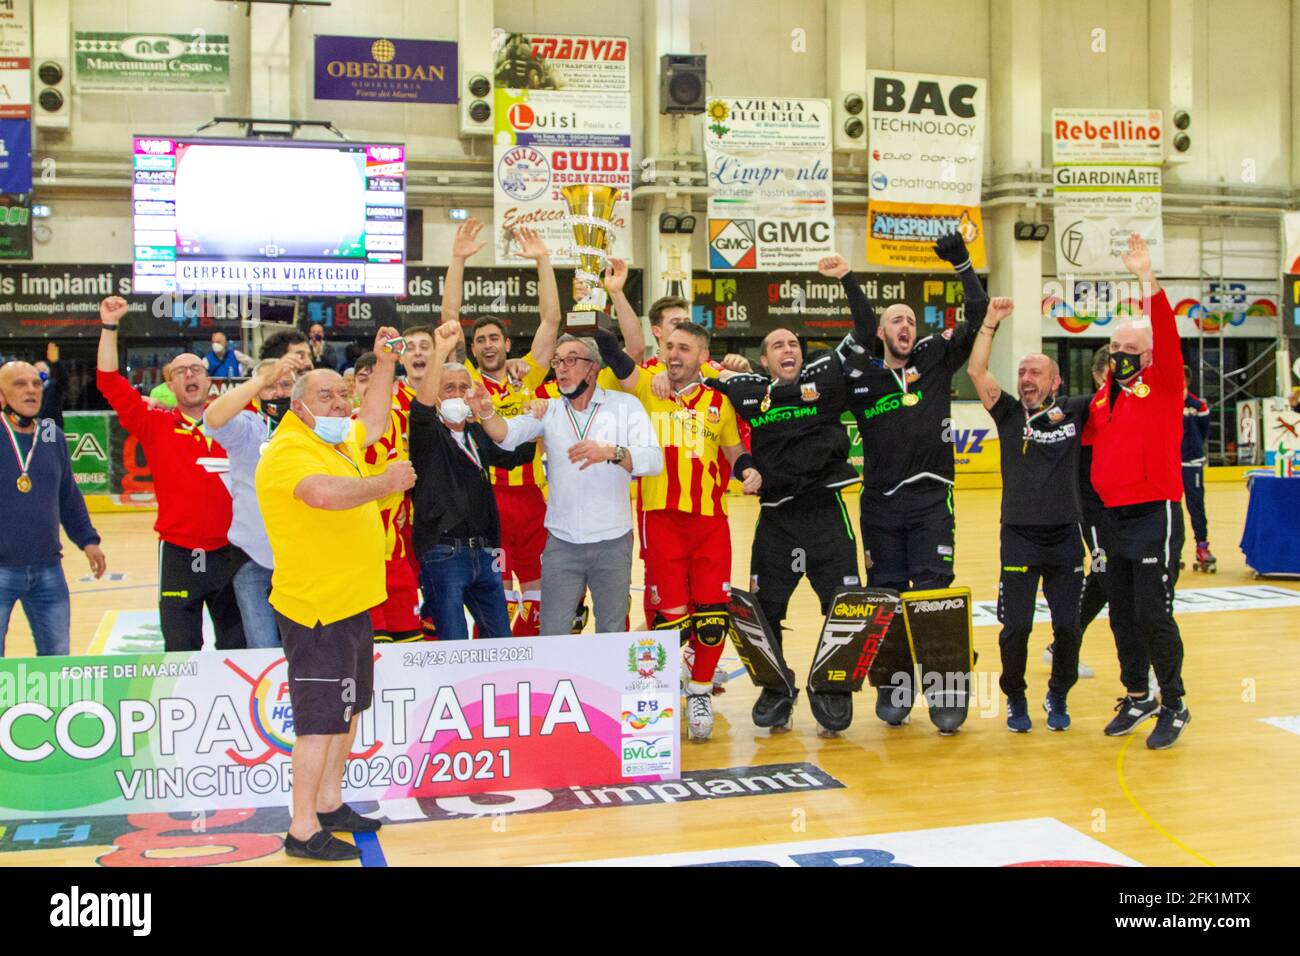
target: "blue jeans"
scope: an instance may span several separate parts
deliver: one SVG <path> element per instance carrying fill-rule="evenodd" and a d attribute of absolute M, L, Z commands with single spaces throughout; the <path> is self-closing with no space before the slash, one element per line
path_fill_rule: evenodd
<path fill-rule="evenodd" d="M 68 655 L 70 643 L 70 595 L 60 562 L 55 564 L 14 567 L 0 567 L 0 657 L 4 656 L 5 636 L 14 604 L 21 601 L 33 635 L 38 656 Z"/>
<path fill-rule="evenodd" d="M 440 640 L 464 640 L 470 636 L 463 611 L 468 608 L 483 638 L 510 637 L 512 633 L 505 602 L 500 569 L 495 567 L 493 552 L 480 548 L 470 548 L 460 545 L 439 544 L 420 555 L 420 584 Z"/>
<path fill-rule="evenodd" d="M 254 560 L 249 560 L 234 574 L 233 585 L 248 648 L 276 648 L 281 644 L 275 613 L 268 600 L 271 588 L 272 570 L 263 567 Z"/>

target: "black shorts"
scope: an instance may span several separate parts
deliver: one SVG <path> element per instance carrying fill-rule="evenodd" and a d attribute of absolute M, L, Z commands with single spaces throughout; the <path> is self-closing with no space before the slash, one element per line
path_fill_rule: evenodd
<path fill-rule="evenodd" d="M 937 480 L 925 479 L 905 485 L 889 496 L 864 490 L 860 500 L 862 541 L 867 560 L 867 578 L 870 586 L 904 590 L 949 586 L 954 575 L 955 520 L 952 500 L 953 486 Z"/>
<path fill-rule="evenodd" d="M 348 732 L 352 717 L 369 708 L 373 699 L 374 644 L 370 613 L 366 611 L 328 625 L 316 624 L 308 628 L 276 612 L 276 617 L 286 659 L 295 735 L 336 735 Z"/>

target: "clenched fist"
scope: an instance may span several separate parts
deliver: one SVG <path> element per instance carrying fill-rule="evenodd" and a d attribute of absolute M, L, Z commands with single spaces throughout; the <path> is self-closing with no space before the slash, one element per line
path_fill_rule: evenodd
<path fill-rule="evenodd" d="M 100 313 L 101 321 L 112 324 L 116 324 L 128 313 L 129 307 L 125 299 L 119 296 L 110 296 L 100 302 Z"/>
<path fill-rule="evenodd" d="M 383 473 L 381 477 L 388 487 L 390 493 L 404 492 L 412 488 L 416 480 L 416 474 L 412 464 L 408 461 L 400 460 L 391 462 Z"/>

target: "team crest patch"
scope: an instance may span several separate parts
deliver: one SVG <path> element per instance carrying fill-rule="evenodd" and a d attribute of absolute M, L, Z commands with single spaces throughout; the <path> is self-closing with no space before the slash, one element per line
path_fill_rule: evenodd
<path fill-rule="evenodd" d="M 660 596 L 656 585 L 650 585 L 650 591 L 651 603 L 654 605 L 660 605 Z"/>
<path fill-rule="evenodd" d="M 801 399 L 806 402 L 816 401 L 819 396 L 819 392 L 815 383 L 805 383 L 801 385 Z"/>
<path fill-rule="evenodd" d="M 712 423 L 716 423 L 720 422 L 720 409 L 714 406 L 709 406 L 706 413 L 707 420 Z"/>
<path fill-rule="evenodd" d="M 1054 407 L 1048 411 L 1047 417 L 1050 423 L 1057 424 L 1065 418 L 1065 413 L 1061 408 Z"/>

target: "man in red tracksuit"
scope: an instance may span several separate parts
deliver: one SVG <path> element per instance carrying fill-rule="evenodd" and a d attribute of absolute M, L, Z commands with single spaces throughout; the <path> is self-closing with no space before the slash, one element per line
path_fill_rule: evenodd
<path fill-rule="evenodd" d="M 202 649 L 204 605 L 212 616 L 217 650 L 241 648 L 247 646 L 232 579 L 248 556 L 229 544 L 228 535 L 232 519 L 232 500 L 227 480 L 229 465 L 226 451 L 206 434 L 202 424 L 210 384 L 205 363 L 192 353 L 182 353 L 172 360 L 172 388 L 178 400 L 175 408 L 153 411 L 118 369 L 117 341 L 120 322 L 125 320 L 130 307 L 122 297 L 111 296 L 100 304 L 101 332 L 97 356 L 97 387 L 117 414 L 120 424 L 142 447 L 151 472 L 158 509 L 155 529 L 159 536 L 159 616 L 165 651 L 196 651 Z"/>
<path fill-rule="evenodd" d="M 1149 322 L 1133 322 L 1118 327 L 1111 338 L 1108 377 L 1093 399 L 1084 441 L 1093 446 L 1092 481 L 1106 508 L 1105 545 L 1111 616 L 1127 696 L 1119 700 L 1117 715 L 1103 731 L 1112 737 L 1127 734 L 1148 718 L 1157 716 L 1156 726 L 1145 742 L 1150 749 L 1166 749 L 1174 744 L 1189 720 L 1181 674 L 1184 646 L 1172 610 L 1183 538 L 1181 447 L 1183 424 L 1183 361 L 1175 317 L 1166 296 L 1156 283 L 1145 240 L 1133 233 L 1123 258 L 1126 266 L 1142 283 L 1144 298 L 1150 294 Z M 1153 666 L 1160 690 L 1159 703 L 1148 688 L 1147 672 Z"/>

